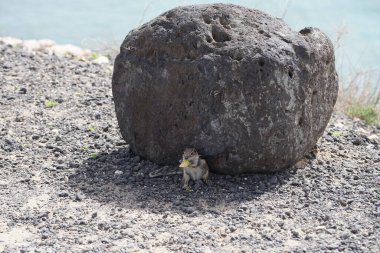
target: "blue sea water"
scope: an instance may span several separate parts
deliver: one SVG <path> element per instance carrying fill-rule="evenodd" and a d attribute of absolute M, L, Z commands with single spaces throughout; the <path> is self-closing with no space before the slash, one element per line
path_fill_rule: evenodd
<path fill-rule="evenodd" d="M 152 0 L 128 1 L 124 0 L 0 0 L 0 36 L 10 36 L 25 39 L 38 39 L 47 38 L 52 39 L 61 44 L 68 43 L 91 48 L 104 44 L 119 45 L 130 30 L 155 17 L 165 11 L 180 5 L 221 2 L 220 0 L 168 0 L 164 1 Z M 327 34 L 334 42 L 338 33 L 344 33 L 341 41 L 341 46 L 337 52 L 337 67 L 347 71 L 362 69 L 380 71 L 380 0 L 281 0 L 247 0 L 233 1 L 223 1 L 223 2 L 237 4 L 247 7 L 259 9 L 278 17 L 282 17 L 295 31 L 307 26 L 313 26 L 318 27 Z"/>

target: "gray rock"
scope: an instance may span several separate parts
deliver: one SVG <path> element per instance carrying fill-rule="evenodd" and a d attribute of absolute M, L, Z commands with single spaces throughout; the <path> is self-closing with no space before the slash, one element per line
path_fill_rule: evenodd
<path fill-rule="evenodd" d="M 353 143 L 353 144 L 358 146 L 363 144 L 363 141 L 359 138 L 355 138 L 357 139 L 354 139 L 352 143 Z"/>
<path fill-rule="evenodd" d="M 59 193 L 58 191 L 58 196 L 61 197 L 68 197 L 69 195 L 70 194 L 66 191 L 60 191 Z"/>
<path fill-rule="evenodd" d="M 155 162 L 169 164 L 177 163 L 181 152 L 186 147 L 193 147 L 206 156 L 212 169 L 218 173 L 237 174 L 244 172 L 275 171 L 293 165 L 312 149 L 323 132 L 331 115 L 337 97 L 338 81 L 335 69 L 333 44 L 318 28 L 305 28 L 298 32 L 292 31 L 281 19 L 275 18 L 260 11 L 226 4 L 179 7 L 165 13 L 129 33 L 121 46 L 121 50 L 115 61 L 112 87 L 118 121 L 122 135 L 134 153 Z"/>
<path fill-rule="evenodd" d="M 22 94 L 26 94 L 27 93 L 27 89 L 24 87 L 23 87 L 19 89 L 19 93 Z"/>
<path fill-rule="evenodd" d="M 75 196 L 75 201 L 81 201 L 85 198 L 84 197 L 81 193 L 77 193 Z"/>

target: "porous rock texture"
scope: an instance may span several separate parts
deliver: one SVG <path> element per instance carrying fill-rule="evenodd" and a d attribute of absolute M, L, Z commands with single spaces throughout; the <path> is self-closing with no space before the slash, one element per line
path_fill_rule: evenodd
<path fill-rule="evenodd" d="M 285 168 L 294 164 L 313 148 L 328 123 L 337 97 L 338 81 L 335 69 L 333 45 L 326 35 L 316 28 L 305 28 L 298 32 L 293 31 L 281 20 L 257 10 L 244 8 L 236 5 L 215 4 L 178 7 L 163 14 L 129 33 L 122 44 L 120 53 L 115 60 L 112 86 L 117 118 L 123 138 L 129 143 L 133 152 L 157 163 L 177 163 L 184 147 L 193 147 L 206 156 L 211 167 L 215 172 L 234 174 L 246 172 L 269 172 Z"/>

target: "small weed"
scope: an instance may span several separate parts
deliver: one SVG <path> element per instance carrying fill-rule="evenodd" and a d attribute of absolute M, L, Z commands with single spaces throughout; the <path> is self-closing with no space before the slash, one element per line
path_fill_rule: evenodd
<path fill-rule="evenodd" d="M 90 149 L 87 147 L 81 147 L 80 150 L 84 152 L 86 152 Z"/>
<path fill-rule="evenodd" d="M 17 49 L 22 49 L 23 47 L 23 45 L 21 44 L 16 44 L 15 47 Z"/>
<path fill-rule="evenodd" d="M 343 134 L 343 132 L 341 131 L 333 131 L 332 133 L 331 131 L 331 136 L 333 136 L 335 138 L 340 138 Z"/>
<path fill-rule="evenodd" d="M 90 158 L 95 159 L 97 158 L 97 154 L 96 153 L 92 153 L 90 156 Z"/>
<path fill-rule="evenodd" d="M 375 106 L 371 104 L 351 104 L 347 109 L 347 114 L 351 117 L 355 117 L 363 120 L 368 124 L 375 124 L 377 121 L 378 117 L 378 113 L 376 110 Z"/>
<path fill-rule="evenodd" d="M 96 128 L 94 127 L 89 127 L 88 129 L 89 131 L 94 133 L 95 131 L 96 133 Z"/>
<path fill-rule="evenodd" d="M 96 52 L 92 52 L 90 56 L 89 57 L 90 60 L 94 60 L 98 58 L 98 56 Z"/>
<path fill-rule="evenodd" d="M 46 100 L 45 103 L 45 107 L 50 108 L 57 106 L 59 103 L 57 101 L 53 100 Z"/>

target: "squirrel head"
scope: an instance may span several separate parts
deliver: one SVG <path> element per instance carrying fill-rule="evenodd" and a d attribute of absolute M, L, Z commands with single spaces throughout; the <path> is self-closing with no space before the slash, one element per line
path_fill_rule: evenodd
<path fill-rule="evenodd" d="M 180 167 L 197 167 L 199 163 L 199 159 L 200 159 L 198 152 L 193 148 L 186 148 L 183 153 Z"/>

